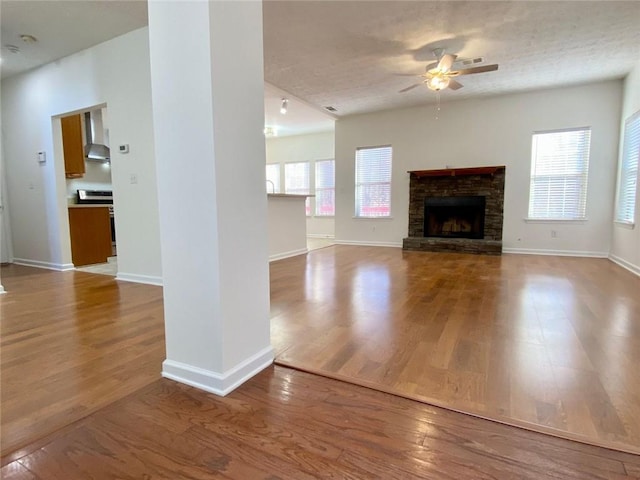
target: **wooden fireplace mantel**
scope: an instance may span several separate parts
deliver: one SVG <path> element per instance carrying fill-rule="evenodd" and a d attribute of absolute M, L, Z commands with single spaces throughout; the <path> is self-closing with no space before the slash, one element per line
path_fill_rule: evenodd
<path fill-rule="evenodd" d="M 408 173 L 413 177 L 419 178 L 422 177 L 442 177 L 457 176 L 480 175 L 494 175 L 496 172 L 505 170 L 506 166 L 487 166 L 485 167 L 457 168 L 451 168 L 435 170 L 429 170 L 409 171 Z"/>

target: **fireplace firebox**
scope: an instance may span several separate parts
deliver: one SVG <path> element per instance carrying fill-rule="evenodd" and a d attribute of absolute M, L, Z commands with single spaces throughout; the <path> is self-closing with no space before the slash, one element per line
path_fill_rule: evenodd
<path fill-rule="evenodd" d="M 480 239 L 484 238 L 485 196 L 464 196 L 462 197 L 428 197 L 424 199 L 424 237 L 463 238 Z"/>

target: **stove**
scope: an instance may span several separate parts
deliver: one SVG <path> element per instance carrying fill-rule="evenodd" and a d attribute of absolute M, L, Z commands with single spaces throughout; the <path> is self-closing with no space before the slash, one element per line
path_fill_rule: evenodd
<path fill-rule="evenodd" d="M 113 218 L 113 195 L 112 191 L 100 190 L 91 190 L 77 189 L 77 204 L 103 204 L 109 206 L 109 213 Z"/>
<path fill-rule="evenodd" d="M 77 204 L 113 204 L 113 195 L 112 191 L 91 190 L 77 189 Z"/>

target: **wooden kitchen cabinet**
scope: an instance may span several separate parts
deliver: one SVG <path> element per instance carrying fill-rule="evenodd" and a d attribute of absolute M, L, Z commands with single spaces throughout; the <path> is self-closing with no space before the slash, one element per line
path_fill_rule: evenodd
<path fill-rule="evenodd" d="M 85 164 L 82 131 L 82 116 L 79 114 L 61 118 L 63 150 L 65 169 L 65 174 L 66 178 L 73 178 L 82 177 L 85 173 Z"/>
<path fill-rule="evenodd" d="M 100 206 L 98 207 L 70 207 L 68 210 L 69 214 L 70 236 L 71 240 L 72 260 L 75 267 L 79 266 L 100 263 L 105 263 L 112 254 L 111 227 L 109 210 L 108 206 Z"/>

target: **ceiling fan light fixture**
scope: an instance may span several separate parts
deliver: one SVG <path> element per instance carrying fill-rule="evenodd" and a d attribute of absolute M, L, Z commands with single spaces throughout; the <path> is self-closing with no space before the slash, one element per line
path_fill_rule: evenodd
<path fill-rule="evenodd" d="M 450 80 L 447 76 L 443 75 L 436 75 L 429 78 L 426 83 L 428 88 L 434 91 L 439 91 L 444 89 L 449 86 Z"/>
<path fill-rule="evenodd" d="M 282 98 L 282 101 L 280 111 L 281 114 L 286 114 L 288 110 L 288 99 L 286 98 Z"/>
<path fill-rule="evenodd" d="M 31 44 L 38 42 L 38 40 L 35 36 L 28 34 L 21 34 L 20 37 L 21 40 L 26 43 Z"/>

